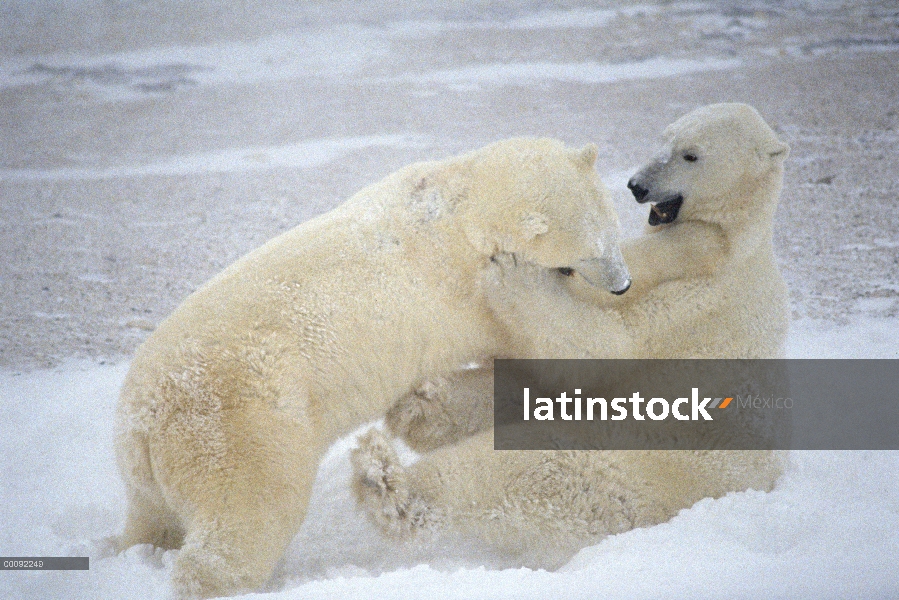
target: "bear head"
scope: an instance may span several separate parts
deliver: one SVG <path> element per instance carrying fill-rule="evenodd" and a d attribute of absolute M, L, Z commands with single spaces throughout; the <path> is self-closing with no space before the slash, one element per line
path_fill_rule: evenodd
<path fill-rule="evenodd" d="M 638 203 L 652 203 L 648 223 L 653 226 L 695 218 L 725 225 L 750 218 L 754 212 L 772 218 L 783 175 L 783 162 L 790 148 L 781 141 L 753 107 L 739 103 L 723 103 L 702 107 L 682 117 L 665 129 L 664 136 L 666 143 L 663 151 L 634 175 L 627 184 Z"/>
<path fill-rule="evenodd" d="M 608 192 L 595 173 L 597 146 L 590 144 L 581 149 L 568 149 L 561 142 L 547 139 L 517 138 L 496 143 L 465 156 L 465 168 L 457 172 L 463 173 L 465 201 L 459 205 L 462 230 L 468 242 L 481 255 L 491 257 L 501 253 L 513 254 L 517 260 L 552 269 L 570 269 L 579 273 L 591 284 L 618 294 L 624 293 L 630 285 L 630 276 L 619 247 L 619 222 Z"/>

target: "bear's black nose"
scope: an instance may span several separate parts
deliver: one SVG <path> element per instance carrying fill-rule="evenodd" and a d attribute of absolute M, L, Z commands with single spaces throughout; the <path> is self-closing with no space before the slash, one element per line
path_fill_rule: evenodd
<path fill-rule="evenodd" d="M 649 194 L 649 190 L 643 187 L 636 182 L 635 178 L 631 178 L 628 183 L 627 186 L 631 191 L 637 201 L 640 202 Z"/>

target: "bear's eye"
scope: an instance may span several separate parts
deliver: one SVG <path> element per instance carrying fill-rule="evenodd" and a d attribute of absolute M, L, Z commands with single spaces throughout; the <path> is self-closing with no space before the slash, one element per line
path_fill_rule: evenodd
<path fill-rule="evenodd" d="M 694 154 L 689 152 L 683 154 L 683 159 L 688 162 L 693 162 L 697 161 L 698 157 Z"/>

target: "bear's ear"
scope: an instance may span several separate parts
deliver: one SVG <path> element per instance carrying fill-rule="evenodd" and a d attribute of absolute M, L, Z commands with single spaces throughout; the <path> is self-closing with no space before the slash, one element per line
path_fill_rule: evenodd
<path fill-rule="evenodd" d="M 784 160 L 788 157 L 790 149 L 788 145 L 778 140 L 776 140 L 766 146 L 765 152 L 769 158 L 774 159 Z"/>
<path fill-rule="evenodd" d="M 773 160 L 784 160 L 787 156 L 789 152 L 789 146 L 775 138 L 769 141 L 763 143 L 755 149 L 759 159 L 764 163 Z"/>
<path fill-rule="evenodd" d="M 574 151 L 574 159 L 576 163 L 584 168 L 589 169 L 593 168 L 597 159 L 598 153 L 598 148 L 596 144 L 593 143 L 589 143 L 581 149 Z"/>
<path fill-rule="evenodd" d="M 545 215 L 538 213 L 528 213 L 523 216 L 521 220 L 522 229 L 525 239 L 530 240 L 538 236 L 539 235 L 547 233 L 549 229 L 548 221 Z"/>
<path fill-rule="evenodd" d="M 755 153 L 756 157 L 754 171 L 759 175 L 767 172 L 776 166 L 782 164 L 789 152 L 789 145 L 774 139 L 756 147 Z"/>

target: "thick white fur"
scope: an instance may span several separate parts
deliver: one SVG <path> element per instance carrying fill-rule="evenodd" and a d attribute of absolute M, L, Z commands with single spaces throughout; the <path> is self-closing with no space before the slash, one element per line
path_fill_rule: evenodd
<path fill-rule="evenodd" d="M 238 261 L 190 296 L 138 350 L 121 393 L 116 444 L 118 463 L 128 490 L 128 516 L 120 548 L 142 543 L 181 548 L 172 576 L 179 596 L 208 597 L 256 589 L 265 582 L 303 520 L 313 479 L 322 454 L 336 438 L 378 417 L 429 375 L 446 373 L 503 351 L 515 342 L 493 316 L 483 291 L 483 276 L 495 255 L 514 252 L 517 260 L 550 268 L 567 266 L 617 251 L 617 220 L 607 194 L 594 173 L 595 146 L 573 151 L 552 140 L 514 139 L 454 159 L 412 165 L 363 190 L 341 206 L 286 233 Z"/>
<path fill-rule="evenodd" d="M 772 244 L 773 217 L 782 185 L 782 164 L 788 150 L 753 108 L 740 104 L 721 104 L 697 109 L 665 129 L 666 150 L 635 176 L 654 202 L 680 192 L 685 199 L 676 222 L 647 229 L 645 235 L 622 244 L 634 281 L 632 290 L 615 302 L 584 287 L 578 279 L 526 266 L 502 269 L 501 282 L 488 293 L 497 314 L 516 322 L 534 321 L 527 329 L 533 354 L 520 358 L 781 358 L 788 326 L 787 291 L 775 261 Z M 782 470 L 782 454 L 764 451 L 602 451 L 596 452 L 494 451 L 492 431 L 486 430 L 492 420 L 492 370 L 478 369 L 435 379 L 398 403 L 388 415 L 388 425 L 419 451 L 434 450 L 406 470 L 397 463 L 389 440 L 376 431 L 361 439 L 355 454 L 357 496 L 384 529 L 407 539 L 424 531 L 465 533 L 493 544 L 529 566 L 554 568 L 575 551 L 610 534 L 663 522 L 700 499 L 751 488 L 770 490 Z"/>

